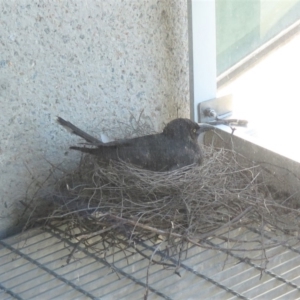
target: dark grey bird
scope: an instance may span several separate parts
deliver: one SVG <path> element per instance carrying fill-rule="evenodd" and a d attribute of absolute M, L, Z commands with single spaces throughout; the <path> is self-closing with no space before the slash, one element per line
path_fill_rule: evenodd
<path fill-rule="evenodd" d="M 102 162 L 109 162 L 110 160 L 123 161 L 137 166 L 141 168 L 156 171 L 169 171 L 193 164 L 201 164 L 203 158 L 200 146 L 198 140 L 200 133 L 213 129 L 212 125 L 196 123 L 188 119 L 179 118 L 171 121 L 165 126 L 162 133 L 148 135 L 140 137 L 104 143 L 83 131 L 71 123 L 59 117 L 57 118 L 58 123 L 70 130 L 73 133 L 85 139 L 92 148 L 71 146 L 70 149 L 78 150 L 85 153 L 96 155 Z"/>

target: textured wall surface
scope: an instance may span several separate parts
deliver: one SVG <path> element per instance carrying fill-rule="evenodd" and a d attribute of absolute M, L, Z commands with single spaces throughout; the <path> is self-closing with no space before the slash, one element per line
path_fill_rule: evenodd
<path fill-rule="evenodd" d="M 178 116 L 189 117 L 188 59 L 187 0 L 108 0 L 104 1 L 92 0 L 79 1 L 75 0 L 2 0 L 0 4 L 0 135 L 0 236 L 13 233 L 17 219 L 15 211 L 28 192 L 29 198 L 56 165 L 63 163 L 64 167 L 71 168 L 79 158 L 79 154 L 68 151 L 68 146 L 80 140 L 58 126 L 55 120 L 58 115 L 93 133 L 108 132 L 115 138 L 122 137 L 126 134 L 121 130 L 116 130 L 123 124 L 130 124 L 139 118 L 142 111 L 141 121 L 159 131 L 164 123 Z"/>

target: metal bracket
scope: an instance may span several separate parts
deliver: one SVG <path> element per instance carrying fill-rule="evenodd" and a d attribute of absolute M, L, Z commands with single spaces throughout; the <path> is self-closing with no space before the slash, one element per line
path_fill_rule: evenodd
<path fill-rule="evenodd" d="M 209 100 L 199 103 L 198 108 L 199 123 L 205 123 L 209 122 L 214 121 L 217 119 L 215 118 L 222 119 L 227 118 L 231 116 L 232 114 L 232 95 L 227 95 L 222 97 Z"/>

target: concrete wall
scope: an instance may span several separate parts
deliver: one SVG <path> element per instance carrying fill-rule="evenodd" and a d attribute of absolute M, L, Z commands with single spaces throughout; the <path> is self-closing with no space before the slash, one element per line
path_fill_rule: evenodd
<path fill-rule="evenodd" d="M 142 110 L 141 121 L 159 131 L 164 123 L 178 116 L 189 117 L 188 58 L 187 6 L 186 0 L 107 0 L 103 1 L 93 0 L 78 1 L 74 0 L 2 0 L 0 4 L 0 136 L 0 237 L 11 234 L 15 229 L 17 219 L 15 211 L 28 192 L 29 199 L 37 188 L 59 163 L 63 163 L 60 167 L 71 168 L 80 157 L 77 153 L 68 152 L 68 146 L 80 141 L 57 125 L 55 120 L 57 115 L 69 120 L 92 133 L 108 132 L 115 138 L 125 136 L 125 131 L 120 129 L 121 124 L 129 124 L 138 119 Z"/>

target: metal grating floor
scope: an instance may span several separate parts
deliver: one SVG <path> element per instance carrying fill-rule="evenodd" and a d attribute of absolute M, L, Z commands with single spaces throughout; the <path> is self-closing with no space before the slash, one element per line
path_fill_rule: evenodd
<path fill-rule="evenodd" d="M 0 241 L 0 299 L 143 299 L 145 294 L 147 273 L 149 261 L 137 253 L 125 258 L 124 250 L 106 253 L 105 261 L 102 253 L 87 252 L 84 248 L 77 247 L 69 264 L 67 260 L 70 254 L 74 249 L 74 244 L 66 239 L 62 232 L 54 232 L 47 229 L 34 229 L 22 234 Z M 237 251 L 226 253 L 216 250 L 191 247 L 186 253 L 179 270 L 181 277 L 157 264 L 151 266 L 149 270 L 149 290 L 148 299 L 296 299 L 300 299 L 300 246 L 296 240 L 294 244 L 278 246 L 265 251 L 264 255 L 268 257 L 267 269 L 262 272 L 261 265 L 262 251 L 247 252 L 247 258 L 244 251 Z M 260 238 L 254 230 L 235 230 L 229 233 L 231 237 L 239 236 L 246 240 L 255 237 Z M 146 241 L 137 246 L 142 252 L 150 256 L 155 249 Z M 224 242 L 217 239 L 210 239 L 206 244 L 216 247 L 221 244 L 224 248 Z M 164 256 L 165 260 L 176 263 L 174 259 Z M 231 245 L 236 249 L 242 245 Z M 102 241 L 94 240 L 95 244 Z M 161 254 L 157 250 L 156 255 Z"/>

